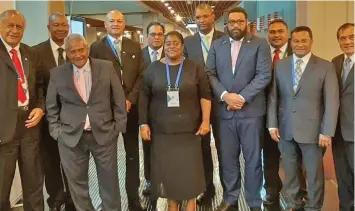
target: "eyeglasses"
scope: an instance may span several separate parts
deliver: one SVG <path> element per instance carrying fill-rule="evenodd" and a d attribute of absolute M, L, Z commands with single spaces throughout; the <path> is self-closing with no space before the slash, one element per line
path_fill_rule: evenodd
<path fill-rule="evenodd" d="M 154 37 L 159 36 L 157 37 L 162 37 L 165 35 L 162 33 L 149 33 L 150 38 L 151 37 Z"/>
<path fill-rule="evenodd" d="M 228 22 L 228 25 L 233 26 L 236 24 L 240 26 L 240 25 L 244 25 L 246 21 L 244 20 L 228 20 L 227 24 Z"/>

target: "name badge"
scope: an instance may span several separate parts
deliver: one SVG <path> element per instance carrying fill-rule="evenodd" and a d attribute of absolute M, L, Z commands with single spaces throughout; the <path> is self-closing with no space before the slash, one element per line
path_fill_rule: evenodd
<path fill-rule="evenodd" d="M 170 89 L 168 90 L 167 91 L 167 107 L 180 107 L 179 98 L 179 90 L 177 89 Z"/>

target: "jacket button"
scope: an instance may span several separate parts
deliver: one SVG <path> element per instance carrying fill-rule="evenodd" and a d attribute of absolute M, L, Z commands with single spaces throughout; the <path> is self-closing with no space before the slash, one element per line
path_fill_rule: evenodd
<path fill-rule="evenodd" d="M 90 108 L 90 106 L 88 106 L 85 108 Z"/>
<path fill-rule="evenodd" d="M 293 113 L 296 113 L 296 110 L 293 110 Z"/>
<path fill-rule="evenodd" d="M 296 99 L 296 96 L 294 96 L 293 99 Z"/>

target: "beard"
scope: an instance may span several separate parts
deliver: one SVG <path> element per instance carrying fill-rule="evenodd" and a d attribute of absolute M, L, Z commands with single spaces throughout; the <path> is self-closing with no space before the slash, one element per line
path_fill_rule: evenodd
<path fill-rule="evenodd" d="M 247 27 L 246 25 L 244 29 L 235 29 L 231 31 L 228 27 L 227 30 L 227 31 L 230 37 L 235 40 L 239 41 L 241 39 L 246 35 L 247 31 Z"/>

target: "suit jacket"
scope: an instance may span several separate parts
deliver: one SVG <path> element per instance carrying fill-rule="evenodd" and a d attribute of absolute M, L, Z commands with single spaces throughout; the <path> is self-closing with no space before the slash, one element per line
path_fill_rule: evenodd
<path fill-rule="evenodd" d="M 184 56 L 196 62 L 204 67 L 205 65 L 205 63 L 203 55 L 203 51 L 201 45 L 201 38 L 199 32 L 198 32 L 193 35 L 189 36 L 184 39 Z M 218 39 L 225 35 L 223 32 L 216 30 L 213 32 L 212 42 Z M 211 42 L 211 45 L 212 47 L 212 43 Z"/>
<path fill-rule="evenodd" d="M 119 59 L 115 55 L 108 42 L 107 37 L 103 37 L 105 38 L 95 42 L 91 45 L 90 52 L 90 57 L 95 58 L 106 60 L 113 62 L 114 67 L 120 79 L 121 79 L 121 69 L 123 73 L 123 86 L 126 97 L 132 104 L 136 104 L 141 86 L 141 82 L 143 74 L 145 67 L 141 49 L 140 45 L 136 42 L 124 37 L 122 39 L 122 46 L 121 53 L 123 64 L 120 64 Z"/>
<path fill-rule="evenodd" d="M 17 76 L 16 70 L 3 42 L 0 39 L 0 111 L 0 136 L 1 144 L 7 143 L 13 139 L 16 134 L 15 134 L 18 116 Z M 39 58 L 37 52 L 27 45 L 21 43 L 20 46 L 21 57 L 24 73 L 27 79 L 29 95 L 29 111 L 35 108 L 40 108 L 44 110 L 44 103 L 43 86 L 40 77 L 37 73 L 41 67 L 40 66 Z"/>
<path fill-rule="evenodd" d="M 142 51 L 143 56 L 144 60 L 144 63 L 147 68 L 152 62 L 151 59 L 149 52 L 148 46 L 147 46 L 143 48 Z M 162 52 L 161 58 L 165 57 L 164 48 Z"/>
<path fill-rule="evenodd" d="M 268 103 L 268 128 L 279 128 L 281 139 L 286 140 L 294 140 L 299 143 L 318 143 L 319 138 L 319 134 L 330 136 L 334 136 L 337 119 L 339 103 L 339 88 L 335 71 L 333 65 L 329 62 L 314 55 L 312 55 L 303 73 L 295 93 L 293 89 L 292 77 L 292 67 L 293 57 L 288 57 L 279 61 L 276 65 L 272 85 L 270 91 Z"/>
<path fill-rule="evenodd" d="M 343 138 L 346 141 L 354 142 L 354 64 L 348 75 L 343 86 L 341 77 L 344 60 L 344 54 L 341 54 L 333 59 L 332 62 L 335 66 L 338 79 L 339 82 L 340 100 L 339 117 L 340 131 Z"/>
<path fill-rule="evenodd" d="M 246 102 L 241 110 L 237 111 L 227 111 L 227 103 L 220 103 L 220 112 L 221 118 L 229 119 L 236 115 L 240 117 L 257 117 L 265 114 L 266 107 L 264 90 L 271 80 L 271 69 L 272 63 L 269 45 L 265 39 L 247 34 L 243 39 L 235 67 L 234 76 L 232 71 L 231 52 L 231 48 L 230 37 L 227 35 L 213 42 L 211 46 L 206 64 L 206 68 L 210 81 L 211 86 L 216 96 L 220 98 L 223 92 L 235 93 L 239 94 L 244 98 Z"/>
<path fill-rule="evenodd" d="M 127 117 L 125 105 L 125 98 L 122 86 L 111 62 L 95 59 L 90 59 L 92 82 L 91 92 L 87 104 L 83 101 L 74 84 L 73 65 L 69 63 L 59 66 L 51 70 L 51 75 L 47 92 L 46 104 L 47 110 L 47 119 L 49 123 L 49 130 L 52 137 L 67 146 L 72 147 L 76 146 L 83 132 L 86 116 L 88 114 L 92 131 L 95 138 L 98 144 L 104 145 L 112 141 L 117 141 L 119 132 L 125 132 Z"/>

